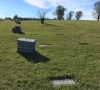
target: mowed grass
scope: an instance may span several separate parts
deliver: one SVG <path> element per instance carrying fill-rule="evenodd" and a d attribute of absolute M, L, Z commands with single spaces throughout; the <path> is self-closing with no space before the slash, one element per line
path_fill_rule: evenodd
<path fill-rule="evenodd" d="M 96 21 L 71 21 L 49 20 L 45 20 L 45 24 L 41 24 L 40 21 L 21 21 L 21 25 L 15 24 L 15 22 L 13 21 L 1 21 L 0 24 L 0 90 L 100 90 L 100 22 Z M 36 52 L 33 54 L 25 53 L 21 53 L 17 52 L 17 39 L 19 39 L 20 38 L 25 38 L 36 39 Z M 56 78 L 57 79 L 61 78 L 63 77 L 67 78 L 70 77 L 77 83 L 73 85 L 68 85 L 54 86 L 51 84 L 50 79 Z M 21 26 L 22 31 L 26 34 L 24 34 L 12 33 L 12 27 L 14 27 L 15 26 Z M 40 44 L 50 44 L 53 46 L 41 47 L 40 47 Z"/>

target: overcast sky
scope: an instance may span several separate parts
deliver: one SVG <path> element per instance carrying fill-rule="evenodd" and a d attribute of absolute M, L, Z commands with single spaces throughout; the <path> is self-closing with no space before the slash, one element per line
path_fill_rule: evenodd
<path fill-rule="evenodd" d="M 9 17 L 13 18 L 13 16 L 17 14 L 18 16 L 23 17 L 37 17 L 37 13 L 39 9 L 49 9 L 49 13 L 45 16 L 48 18 L 52 18 L 56 17 L 51 13 L 55 12 L 57 6 L 59 5 L 64 6 L 67 10 L 65 12 L 65 18 L 66 16 L 69 12 L 70 11 L 74 11 L 74 12 L 78 11 L 82 11 L 83 13 L 83 18 L 82 16 L 81 20 L 94 20 L 93 15 L 92 17 L 93 6 L 94 8 L 94 4 L 96 1 L 100 1 L 98 0 L 1 0 L 0 5 L 0 18 L 5 18 L 6 16 Z M 73 18 L 74 20 L 75 16 L 74 14 Z"/>

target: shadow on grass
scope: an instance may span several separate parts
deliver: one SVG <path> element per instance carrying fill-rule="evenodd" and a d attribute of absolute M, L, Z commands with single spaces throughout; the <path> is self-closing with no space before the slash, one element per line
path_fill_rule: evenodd
<path fill-rule="evenodd" d="M 88 45 L 88 43 L 79 43 L 79 45 Z"/>
<path fill-rule="evenodd" d="M 29 53 L 17 52 L 24 57 L 25 59 L 26 57 L 26 60 L 32 63 L 45 63 L 50 60 L 49 59 L 49 58 L 46 57 L 42 55 L 36 51 L 33 53 Z"/>
<path fill-rule="evenodd" d="M 61 27 L 63 26 L 60 26 L 52 24 L 44 23 L 44 25 L 50 26 Z"/>
<path fill-rule="evenodd" d="M 73 79 L 75 77 L 67 75 L 65 76 L 52 77 L 48 78 L 51 80 L 56 80 L 69 79 Z"/>
<path fill-rule="evenodd" d="M 20 32 L 17 34 L 26 34 L 24 32 Z"/>
<path fill-rule="evenodd" d="M 20 31 L 21 32 L 17 31 L 19 32 L 14 32 L 12 33 L 22 34 L 26 34 L 24 32 Z"/>

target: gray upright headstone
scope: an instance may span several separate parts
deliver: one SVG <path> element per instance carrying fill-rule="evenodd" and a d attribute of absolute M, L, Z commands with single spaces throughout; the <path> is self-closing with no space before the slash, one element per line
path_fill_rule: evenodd
<path fill-rule="evenodd" d="M 15 33 L 22 33 L 21 28 L 20 26 L 16 26 L 12 28 L 12 32 Z"/>
<path fill-rule="evenodd" d="M 22 24 L 21 23 L 19 19 L 17 19 L 14 21 L 18 24 Z"/>
<path fill-rule="evenodd" d="M 25 52 L 34 53 L 35 49 L 36 41 L 35 39 L 31 39 L 23 38 L 19 38 L 17 41 L 17 46 L 18 44 L 17 49 L 17 51 L 20 52 Z"/>

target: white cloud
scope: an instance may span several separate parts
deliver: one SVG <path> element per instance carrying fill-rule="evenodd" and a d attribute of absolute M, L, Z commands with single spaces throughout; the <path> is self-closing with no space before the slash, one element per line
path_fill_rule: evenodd
<path fill-rule="evenodd" d="M 36 6 L 40 8 L 54 8 L 55 11 L 55 8 L 59 5 L 61 5 L 65 7 L 66 9 L 67 7 L 67 12 L 66 10 L 67 14 L 69 11 L 74 11 L 74 12 L 78 11 L 82 11 L 84 14 L 83 13 L 83 18 L 81 19 L 89 19 L 87 20 L 93 19 L 92 16 L 91 11 L 92 13 L 93 4 L 94 6 L 95 1 L 87 0 L 23 0 L 29 4 L 34 5 L 32 6 Z"/>
<path fill-rule="evenodd" d="M 92 15 L 92 11 L 94 10 L 90 9 L 88 10 L 83 12 L 83 17 L 80 19 L 85 20 L 95 20 Z"/>
<path fill-rule="evenodd" d="M 30 4 L 34 6 L 36 6 L 40 8 L 49 8 L 49 6 L 47 4 L 50 2 L 47 0 L 48 1 L 44 0 L 23 0 Z"/>

